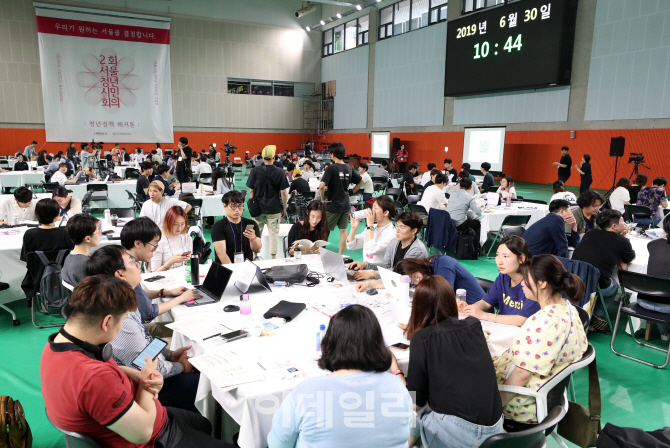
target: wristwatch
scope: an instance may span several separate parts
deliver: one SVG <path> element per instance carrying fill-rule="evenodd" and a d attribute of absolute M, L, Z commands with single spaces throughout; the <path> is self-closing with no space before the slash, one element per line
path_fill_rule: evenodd
<path fill-rule="evenodd" d="M 369 230 L 374 230 L 375 226 L 374 228 L 374 225 L 370 226 L 367 226 L 366 229 Z"/>
<path fill-rule="evenodd" d="M 404 372 L 402 370 L 398 369 L 391 372 L 395 375 L 397 375 L 402 374 L 404 377 Z"/>

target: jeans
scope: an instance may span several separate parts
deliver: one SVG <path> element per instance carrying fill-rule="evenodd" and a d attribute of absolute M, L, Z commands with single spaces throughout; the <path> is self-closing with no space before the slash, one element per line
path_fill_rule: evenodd
<path fill-rule="evenodd" d="M 159 393 L 159 399 L 162 405 L 199 413 L 195 405 L 195 400 L 199 382 L 200 373 L 181 373 L 174 376 L 164 379 L 164 383 L 163 387 Z"/>
<path fill-rule="evenodd" d="M 607 309 L 613 302 L 619 287 L 618 283 L 612 277 L 610 280 L 610 285 L 606 288 L 601 288 L 601 293 L 603 297 Z M 594 314 L 600 317 L 604 317 L 605 311 L 602 306 L 601 302 L 598 299 L 594 308 L 593 314 Z"/>
<path fill-rule="evenodd" d="M 652 223 L 650 218 L 636 218 L 634 215 L 633 220 L 633 222 L 637 223 L 641 226 L 648 226 Z M 658 216 L 653 216 L 652 218 L 655 226 L 658 226 L 662 219 L 662 217 Z"/>
<path fill-rule="evenodd" d="M 422 445 L 427 448 L 471 448 L 478 447 L 489 437 L 493 435 L 503 433 L 503 417 L 501 416 L 497 423 L 492 426 L 486 426 L 478 425 L 452 415 L 446 415 L 437 413 L 429 409 L 420 417 Z"/>
<path fill-rule="evenodd" d="M 234 446 L 219 440 L 215 439 L 210 435 L 212 430 L 211 424 L 206 418 L 195 412 L 191 412 L 166 406 L 167 416 L 167 420 L 162 430 L 155 440 L 155 448 L 177 448 L 190 447 L 207 448 L 212 447 L 231 448 Z"/>
<path fill-rule="evenodd" d="M 645 300 L 638 299 L 637 303 L 642 307 L 648 310 L 657 312 L 665 314 L 670 314 L 670 305 L 661 304 Z M 658 329 L 661 334 L 665 334 L 669 333 L 670 328 L 668 324 L 662 324 L 657 324 Z"/>
<path fill-rule="evenodd" d="M 281 213 L 277 213 L 273 214 L 262 214 L 255 218 L 254 218 L 258 225 L 261 232 L 262 233 L 264 225 L 267 224 L 269 233 L 269 251 L 272 256 L 274 256 L 277 254 L 277 250 L 279 230 L 280 225 Z"/>

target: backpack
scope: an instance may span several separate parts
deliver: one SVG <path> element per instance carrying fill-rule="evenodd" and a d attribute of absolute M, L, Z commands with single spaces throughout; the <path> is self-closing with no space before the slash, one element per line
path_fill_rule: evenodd
<path fill-rule="evenodd" d="M 40 282 L 39 289 L 40 294 L 39 299 L 40 311 L 44 314 L 59 314 L 62 307 L 66 305 L 69 301 L 71 293 L 68 289 L 63 286 L 61 275 L 61 267 L 64 260 L 67 255 L 68 251 L 64 249 L 59 251 L 56 261 L 50 261 L 45 255 L 43 251 L 34 251 L 45 266 Z"/>
<path fill-rule="evenodd" d="M 467 231 L 459 232 L 457 239 L 457 247 L 456 254 L 455 258 L 461 260 L 477 260 L 478 256 L 475 241 L 477 237 L 475 233 L 472 229 L 468 229 Z"/>
<path fill-rule="evenodd" d="M 26 420 L 23 408 L 18 400 L 14 400 L 8 396 L 0 396 L 0 424 L 5 433 L 5 437 L 0 437 L 0 448 L 31 448 L 33 439 L 31 430 Z"/>

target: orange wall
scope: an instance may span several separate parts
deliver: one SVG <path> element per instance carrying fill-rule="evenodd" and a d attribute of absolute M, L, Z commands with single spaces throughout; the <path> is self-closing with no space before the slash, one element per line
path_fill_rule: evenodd
<path fill-rule="evenodd" d="M 189 138 L 189 145 L 195 150 L 207 149 L 210 143 L 217 143 L 217 148 L 222 148 L 227 139 L 238 148 L 235 155 L 243 158 L 244 151 L 250 151 L 251 155 L 262 150 L 264 146 L 271 144 L 276 145 L 278 149 L 282 151 L 286 149 L 293 150 L 299 148 L 302 141 L 302 134 L 296 133 L 266 133 L 214 132 L 174 132 L 175 142 L 182 136 Z M 21 151 L 34 140 L 38 142 L 37 150 L 44 149 L 52 153 L 66 150 L 68 143 L 45 143 L 45 129 L 0 128 L 0 140 L 1 144 L 0 155 L 10 155 L 20 148 Z M 137 147 L 142 147 L 145 151 L 154 149 L 155 145 L 151 143 L 126 143 L 120 145 L 130 152 Z M 173 144 L 161 143 L 162 148 L 175 148 Z M 105 150 L 111 150 L 113 142 L 105 143 Z M 80 142 L 75 142 L 78 149 Z"/>
<path fill-rule="evenodd" d="M 576 131 L 576 139 L 569 139 L 569 131 L 507 131 L 506 138 L 503 172 L 518 181 L 545 184 L 551 183 L 557 179 L 557 169 L 551 164 L 560 159 L 560 148 L 565 145 L 569 146 L 573 164 L 580 164 L 582 154 L 590 153 L 594 181 L 592 188 L 609 189 L 613 182 L 615 158 L 609 157 L 610 138 L 620 136 L 626 137 L 625 157 L 619 159 L 617 179 L 631 174 L 634 165 L 627 164 L 629 152 L 644 153 L 646 161 L 651 170 L 640 168 L 640 172 L 648 175 L 650 179 L 660 176 L 670 177 L 670 129 L 623 129 L 621 130 L 586 130 Z M 398 137 L 408 150 L 410 162 L 419 161 L 422 172 L 429 162 L 435 162 L 441 168 L 441 161 L 449 156 L 457 167 L 462 163 L 463 132 L 428 132 L 424 133 L 392 133 L 391 138 Z M 328 142 L 340 141 L 347 149 L 347 153 L 357 153 L 362 156 L 370 156 L 370 141 L 365 134 L 329 134 Z M 572 175 L 568 181 L 568 185 L 578 187 L 580 182 L 579 174 L 573 168 Z M 448 152 L 444 152 L 444 146 L 449 148 Z"/>

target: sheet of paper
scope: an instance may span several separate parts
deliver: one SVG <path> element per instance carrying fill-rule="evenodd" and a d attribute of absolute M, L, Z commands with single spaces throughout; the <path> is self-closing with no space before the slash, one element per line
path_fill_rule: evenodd
<path fill-rule="evenodd" d="M 266 380 L 262 369 L 258 363 L 251 358 L 246 358 L 227 351 L 220 350 L 215 352 L 205 354 L 191 358 L 190 361 L 202 374 L 206 375 L 215 386 L 225 389 L 247 383 Z"/>
<path fill-rule="evenodd" d="M 233 321 L 228 319 L 224 320 L 219 316 L 208 319 L 203 319 L 201 315 L 198 318 L 182 320 L 166 325 L 169 328 L 182 334 L 192 340 L 202 342 L 204 339 L 217 334 L 224 334 L 241 329 L 241 326 L 237 324 Z"/>

